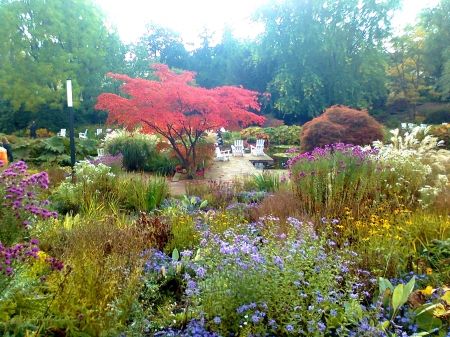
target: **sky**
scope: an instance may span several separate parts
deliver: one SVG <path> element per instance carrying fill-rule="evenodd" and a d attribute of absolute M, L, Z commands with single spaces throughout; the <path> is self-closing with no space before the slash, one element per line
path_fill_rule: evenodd
<path fill-rule="evenodd" d="M 234 37 L 239 38 L 253 38 L 262 31 L 263 27 L 251 22 L 251 17 L 255 10 L 270 0 L 95 0 L 100 6 L 117 28 L 122 40 L 126 43 L 137 41 L 145 32 L 145 25 L 151 21 L 155 22 L 166 28 L 170 28 L 181 35 L 185 43 L 195 43 L 195 47 L 199 46 L 198 34 L 206 27 L 215 33 L 216 42 L 219 43 L 225 24 L 229 24 L 234 30 Z M 435 6 L 440 0 L 403 0 L 403 11 L 396 15 L 394 24 L 398 30 L 407 23 L 413 23 L 416 16 L 422 8 Z"/>
<path fill-rule="evenodd" d="M 194 42 L 198 43 L 198 35 L 206 27 L 210 30 L 215 32 L 219 41 L 225 24 L 229 24 L 235 31 L 234 36 L 238 38 L 253 38 L 261 31 L 262 27 L 255 24 L 250 25 L 251 16 L 258 7 L 270 0 L 95 0 L 115 24 L 123 42 L 134 42 L 144 33 L 146 23 L 153 21 L 165 28 L 170 28 L 181 35 L 185 43 Z"/>

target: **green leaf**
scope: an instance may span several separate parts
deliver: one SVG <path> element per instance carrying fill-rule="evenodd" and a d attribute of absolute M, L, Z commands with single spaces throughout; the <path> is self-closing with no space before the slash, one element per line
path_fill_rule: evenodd
<path fill-rule="evenodd" d="M 450 291 L 448 291 L 440 298 L 445 301 L 447 305 L 450 305 Z"/>
<path fill-rule="evenodd" d="M 174 249 L 172 253 L 172 260 L 174 261 L 178 261 L 179 259 L 179 253 L 177 249 L 178 248 L 174 248 Z"/>
<path fill-rule="evenodd" d="M 380 277 L 379 280 L 379 290 L 380 294 L 382 294 L 384 293 L 386 289 L 390 289 L 392 292 L 394 289 L 394 288 L 391 282 L 387 279 Z"/>
<path fill-rule="evenodd" d="M 429 303 L 425 303 L 424 305 L 418 308 L 414 311 L 415 315 L 418 316 L 424 314 L 428 312 L 431 313 L 437 306 L 437 304 Z"/>
<path fill-rule="evenodd" d="M 205 200 L 200 204 L 199 208 L 201 209 L 207 206 L 208 202 L 209 201 Z"/>
<path fill-rule="evenodd" d="M 390 323 L 389 321 L 384 321 L 383 323 L 379 325 L 379 328 L 383 330 L 384 331 L 389 327 Z"/>
<path fill-rule="evenodd" d="M 442 321 L 439 319 L 433 316 L 433 313 L 429 311 L 422 311 L 420 315 L 415 317 L 415 323 L 417 324 L 419 329 L 422 330 L 429 332 L 442 326 Z"/>
<path fill-rule="evenodd" d="M 409 296 L 412 292 L 414 288 L 415 282 L 415 277 L 412 277 L 410 281 L 405 285 L 403 292 L 402 305 L 407 302 Z"/>
<path fill-rule="evenodd" d="M 404 292 L 404 286 L 403 284 L 399 284 L 394 290 L 392 298 L 392 306 L 394 311 L 397 311 L 399 307 L 403 305 L 406 302 L 403 302 Z"/>
<path fill-rule="evenodd" d="M 194 260 L 194 261 L 198 261 L 201 260 L 201 252 L 200 247 L 198 250 L 197 248 L 196 254 Z"/>

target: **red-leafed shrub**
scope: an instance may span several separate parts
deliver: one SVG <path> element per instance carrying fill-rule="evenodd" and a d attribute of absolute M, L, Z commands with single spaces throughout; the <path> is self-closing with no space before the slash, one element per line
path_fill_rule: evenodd
<path fill-rule="evenodd" d="M 327 144 L 339 143 L 340 142 L 356 145 L 369 145 L 373 140 L 383 140 L 382 125 L 379 123 L 364 110 L 361 111 L 344 106 L 336 105 L 328 109 L 320 116 L 303 125 L 301 136 L 301 152 L 311 151 L 317 147 L 322 147 Z"/>

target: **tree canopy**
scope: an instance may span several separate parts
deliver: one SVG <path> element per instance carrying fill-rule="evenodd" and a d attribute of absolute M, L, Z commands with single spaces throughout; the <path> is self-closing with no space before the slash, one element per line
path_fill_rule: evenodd
<path fill-rule="evenodd" d="M 265 118 L 256 114 L 260 109 L 259 99 L 260 95 L 256 92 L 234 86 L 223 86 L 210 89 L 196 86 L 194 82 L 195 72 L 183 71 L 178 74 L 165 65 L 161 64 L 151 64 L 154 69 L 153 74 L 158 80 L 148 80 L 130 77 L 125 75 L 109 73 L 110 78 L 125 82 L 120 88 L 123 96 L 110 93 L 104 93 L 99 96 L 95 109 L 108 110 L 108 122 L 122 124 L 130 128 L 142 126 L 144 132 L 160 134 L 168 140 L 186 168 L 194 170 L 197 166 L 196 145 L 200 137 L 208 130 L 215 130 L 221 127 L 226 127 L 232 130 L 254 124 L 262 124 Z"/>
<path fill-rule="evenodd" d="M 232 28 L 225 29 L 221 42 L 215 44 L 212 31 L 206 29 L 200 33 L 201 47 L 189 51 L 180 34 L 151 22 L 138 42 L 124 45 L 113 28 L 108 25 L 108 19 L 91 0 L 0 0 L 0 101 L 0 131 L 7 132 L 26 128 L 32 117 L 41 126 L 54 131 L 67 125 L 67 114 L 62 113 L 65 103 L 65 80 L 70 77 L 74 84 L 75 124 L 104 123 L 107 114 L 94 109 L 97 97 L 103 92 L 120 93 L 118 80 L 104 75 L 108 72 L 127 75 L 131 78 L 155 79 L 147 64 L 162 63 L 171 68 L 196 72 L 195 82 L 206 90 L 223 86 L 242 86 L 252 91 L 269 93 L 272 99 L 262 102 L 261 113 L 280 119 L 287 124 L 302 124 L 323 113 L 326 108 L 338 104 L 358 109 L 366 109 L 370 112 L 410 110 L 410 120 L 415 118 L 414 111 L 415 105 L 440 100 L 448 103 L 450 97 L 449 0 L 442 0 L 436 7 L 423 10 L 416 24 L 407 28 L 400 36 L 392 35 L 391 20 L 402 0 L 272 0 L 259 8 L 255 14 L 255 20 L 264 24 L 265 30 L 254 40 L 241 40 L 234 37 Z"/>
<path fill-rule="evenodd" d="M 324 108 L 336 104 L 342 104 L 365 109 L 381 96 L 386 95 L 385 60 L 383 54 L 383 40 L 388 36 L 391 16 L 400 0 L 386 0 L 382 1 L 368 0 L 362 2 L 358 0 L 331 1 L 321 0 L 285 0 L 283 1 L 272 1 L 258 11 L 256 19 L 266 26 L 260 40 L 257 53 L 258 62 L 269 64 L 274 62 L 272 79 L 267 86 L 274 99 L 274 105 L 281 117 L 297 122 L 305 121 L 323 112 Z"/>
<path fill-rule="evenodd" d="M 92 0 L 16 0 L 0 0 L 0 37 L 0 90 L 0 101 L 7 102 L 3 106 L 17 111 L 21 109 L 25 112 L 34 112 L 46 109 L 61 111 L 65 102 L 65 83 L 67 78 L 72 78 L 74 103 L 75 108 L 88 107 L 91 100 L 96 98 L 106 72 L 116 70 L 123 61 L 120 41 L 117 34 L 105 24 L 105 16 L 94 4 Z M 90 103 L 91 110 L 94 103 Z"/>

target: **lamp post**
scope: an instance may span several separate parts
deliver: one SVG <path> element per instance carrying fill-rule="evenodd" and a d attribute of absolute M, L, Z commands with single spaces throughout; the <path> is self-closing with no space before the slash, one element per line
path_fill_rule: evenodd
<path fill-rule="evenodd" d="M 72 182 L 74 178 L 75 152 L 74 130 L 73 102 L 72 95 L 72 83 L 70 77 L 67 81 L 66 90 L 67 88 L 67 103 L 69 111 L 69 120 L 70 142 L 71 162 L 72 172 Z"/>

